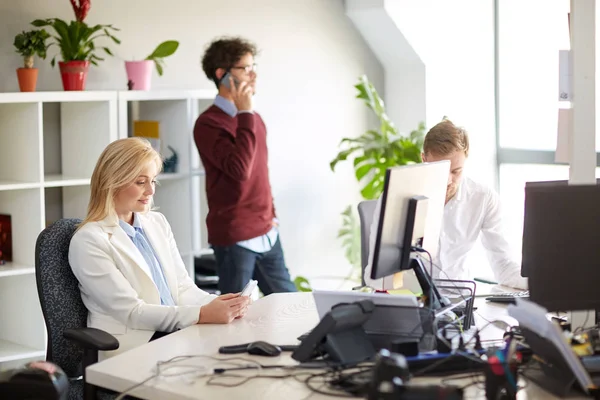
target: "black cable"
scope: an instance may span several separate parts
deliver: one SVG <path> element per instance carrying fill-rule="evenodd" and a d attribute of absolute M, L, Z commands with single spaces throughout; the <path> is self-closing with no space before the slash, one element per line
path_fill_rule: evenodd
<path fill-rule="evenodd" d="M 286 379 L 294 376 L 296 374 L 276 375 L 262 375 L 248 376 L 231 374 L 229 375 L 216 375 L 210 376 L 206 383 L 208 385 L 226 387 L 238 387 L 252 380 L 260 378 L 275 379 Z M 244 378 L 240 381 L 235 383 L 229 383 L 217 382 L 216 378 L 220 376 L 224 376 L 238 378 Z"/>
<path fill-rule="evenodd" d="M 586 312 L 586 316 L 584 321 L 582 325 L 578 327 L 573 330 L 573 334 L 575 334 L 579 332 L 580 330 L 583 331 L 589 319 L 590 312 L 589 308 Z"/>
<path fill-rule="evenodd" d="M 353 388 L 347 387 L 340 387 L 342 382 L 346 381 L 351 376 L 369 371 L 370 370 L 364 370 L 352 373 L 345 376 L 341 375 L 339 370 L 329 371 L 322 373 L 314 374 L 306 378 L 305 383 L 308 389 L 315 393 L 329 396 L 345 398 L 353 398 L 358 394 L 363 387 L 357 386 L 352 387 L 352 383 L 349 385 Z M 318 377 L 322 377 L 326 379 L 322 382 L 331 389 L 337 391 L 335 392 L 322 390 L 319 388 L 312 386 L 311 382 Z M 332 387 L 332 383 L 337 386 Z M 347 390 L 353 390 L 350 392 Z"/>
<path fill-rule="evenodd" d="M 214 368 L 213 371 L 214 374 L 222 374 L 229 371 L 247 370 L 252 369 L 267 369 L 278 368 L 285 369 L 289 368 L 289 366 L 279 365 L 261 365 L 257 362 L 257 366 L 245 366 L 241 367 L 223 368 Z"/>
<path fill-rule="evenodd" d="M 433 258 L 428 250 L 425 249 L 421 247 L 417 247 L 415 246 L 411 248 L 411 250 L 419 252 L 425 253 L 428 255 L 430 264 L 430 272 L 429 270 L 430 279 L 433 279 L 433 267 L 434 263 L 433 262 Z"/>

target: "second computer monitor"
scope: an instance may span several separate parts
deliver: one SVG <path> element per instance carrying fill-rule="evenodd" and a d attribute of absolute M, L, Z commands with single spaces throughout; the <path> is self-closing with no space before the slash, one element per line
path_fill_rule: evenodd
<path fill-rule="evenodd" d="M 422 228 L 418 226 L 414 228 L 422 234 L 423 242 L 421 246 L 435 256 L 439 242 L 439 236 L 443 218 L 443 213 L 450 170 L 450 161 L 440 161 L 440 162 L 417 164 L 391 168 L 387 170 L 381 201 L 381 208 L 378 223 L 372 264 L 371 279 L 383 278 L 410 267 L 406 262 L 410 253 L 410 249 L 404 249 L 404 237 L 409 211 L 409 203 L 412 198 L 425 198 L 426 214 Z"/>
<path fill-rule="evenodd" d="M 568 185 L 559 183 L 554 185 L 528 184 L 526 188 L 522 254 L 522 275 L 529 277 L 530 299 L 551 311 L 558 311 L 600 309 L 600 237 L 598 233 L 600 226 L 600 185 Z"/>
<path fill-rule="evenodd" d="M 563 188 L 570 185 L 568 180 L 556 180 L 554 181 L 531 181 L 525 183 L 525 194 L 529 193 L 527 192 L 534 193 L 540 192 L 543 193 L 554 188 Z M 525 198 L 525 214 L 530 213 L 528 218 L 526 214 L 524 217 L 523 242 L 526 243 L 531 240 L 532 234 L 527 232 L 527 230 L 533 230 L 533 236 L 536 235 L 535 229 L 537 228 L 535 221 L 539 217 L 535 206 L 532 206 L 533 200 L 528 204 Z M 521 268 L 521 277 L 529 277 L 529 268 L 531 263 L 522 263 Z M 596 184 L 600 187 L 600 179 L 596 179 Z M 542 211 L 542 219 L 543 217 L 543 209 Z M 536 196 L 535 194 L 531 196 Z M 529 219 L 529 224 L 527 221 Z"/>

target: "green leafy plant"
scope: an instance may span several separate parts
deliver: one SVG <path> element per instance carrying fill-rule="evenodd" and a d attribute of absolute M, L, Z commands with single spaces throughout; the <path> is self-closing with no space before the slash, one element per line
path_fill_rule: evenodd
<path fill-rule="evenodd" d="M 342 246 L 344 249 L 346 258 L 355 269 L 353 270 L 360 269 L 361 256 L 360 237 L 360 225 L 350 204 L 341 214 L 343 219 L 342 226 L 338 232 L 338 237 L 342 242 Z"/>
<path fill-rule="evenodd" d="M 33 68 L 34 62 L 34 56 L 37 56 L 42 59 L 45 59 L 49 45 L 46 44 L 46 41 L 50 36 L 46 30 L 43 29 L 39 30 L 22 31 L 24 32 L 16 35 L 13 43 L 18 53 L 24 57 L 24 68 Z"/>
<path fill-rule="evenodd" d="M 301 276 L 297 276 L 293 281 L 295 285 L 297 290 L 300 292 L 310 292 L 312 291 L 312 287 L 311 287 L 309 282 L 305 277 Z"/>
<path fill-rule="evenodd" d="M 120 40 L 111 33 L 120 30 L 110 25 L 100 25 L 88 26 L 85 22 L 77 20 L 68 23 L 58 18 L 50 18 L 33 20 L 32 25 L 38 27 L 49 27 L 53 28 L 55 35 L 50 36 L 54 39 L 54 44 L 58 45 L 63 62 L 74 61 L 89 61 L 96 66 L 98 61 L 105 60 L 96 53 L 102 49 L 107 55 L 113 56 L 112 51 L 107 47 L 97 47 L 96 40 L 105 37 L 109 38 L 116 44 L 120 44 Z M 56 56 L 51 60 L 51 65 L 54 66 L 56 61 Z"/>
<path fill-rule="evenodd" d="M 421 155 L 426 126 L 422 123 L 408 135 L 401 135 L 393 123 L 386 114 L 384 102 L 366 76 L 361 76 L 355 87 L 358 92 L 356 97 L 364 102 L 367 107 L 378 117 L 379 125 L 377 129 L 370 129 L 357 138 L 343 138 L 339 145 L 341 149 L 336 156 L 330 163 L 330 167 L 333 172 L 337 164 L 351 159 L 353 163 L 355 176 L 358 182 L 362 185 L 361 196 L 365 199 L 370 200 L 379 198 L 383 190 L 386 170 L 391 167 L 421 162 Z M 355 206 L 349 205 L 342 213 L 343 221 L 338 236 L 341 240 L 344 248 L 346 257 L 352 266 L 360 271 L 360 226 L 356 221 L 354 214 Z"/>
<path fill-rule="evenodd" d="M 162 43 L 157 46 L 157 48 L 144 60 L 149 60 L 154 61 L 159 76 L 163 75 L 164 62 L 163 59 L 174 54 L 179 46 L 179 41 L 170 40 Z"/>

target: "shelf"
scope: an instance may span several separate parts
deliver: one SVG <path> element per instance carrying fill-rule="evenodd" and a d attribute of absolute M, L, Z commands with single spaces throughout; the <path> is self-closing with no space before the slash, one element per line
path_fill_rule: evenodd
<path fill-rule="evenodd" d="M 38 357 L 45 357 L 46 355 L 45 350 L 35 349 L 24 346 L 8 341 L 0 340 L 0 362 L 5 362 Z"/>
<path fill-rule="evenodd" d="M 190 176 L 190 174 L 188 173 L 160 173 L 157 178 L 159 182 L 169 180 L 184 179 Z"/>
<path fill-rule="evenodd" d="M 0 266 L 0 278 L 10 276 L 14 276 L 31 274 L 35 274 L 35 267 L 31 266 L 27 266 L 11 263 L 13 262 L 8 262 L 5 264 Z M 0 352 L 2 350 L 0 346 Z"/>
<path fill-rule="evenodd" d="M 90 185 L 90 178 L 81 178 L 65 176 L 60 174 L 53 174 L 44 176 L 44 180 L 43 187 L 54 187 L 77 186 Z"/>
<path fill-rule="evenodd" d="M 39 92 L 16 92 L 0 93 L 0 103 L 24 103 L 47 102 L 82 102 L 105 101 L 116 100 L 116 91 L 110 91 L 41 91 Z"/>
<path fill-rule="evenodd" d="M 135 90 L 129 91 L 118 91 L 119 100 L 130 101 L 142 101 L 165 100 L 184 100 L 188 98 L 197 99 L 214 99 L 217 93 L 216 90 L 199 89 L 197 90 L 171 90 L 139 91 Z"/>
<path fill-rule="evenodd" d="M 15 190 L 26 189 L 39 188 L 41 183 L 37 182 L 24 182 L 12 180 L 0 180 L 0 191 Z"/>
<path fill-rule="evenodd" d="M 168 158 L 168 145 L 178 153 L 178 173 L 163 173 L 158 176 L 163 185 L 155 194 L 155 202 L 169 222 L 182 254 L 186 271 L 194 279 L 194 256 L 213 253 L 206 243 L 203 218 L 206 205 L 203 180 L 205 172 L 193 143 L 192 123 L 197 117 L 197 110 L 213 103 L 217 90 L 183 89 L 170 90 L 132 91 L 109 90 L 101 91 L 53 91 L 0 93 L 0 214 L 11 215 L 13 261 L 0 266 L 0 370 L 33 359 L 44 359 L 47 340 L 44 320 L 37 291 L 34 247 L 41 230 L 61 218 L 84 218 L 87 212 L 91 188 L 91 177 L 98 158 L 107 145 L 117 139 L 128 137 L 134 120 L 151 120 L 160 122 L 162 148 Z"/>
<path fill-rule="evenodd" d="M 197 100 L 214 100 L 216 96 L 218 93 L 216 89 L 207 89 L 205 90 L 194 90 L 190 91 L 190 97 Z"/>

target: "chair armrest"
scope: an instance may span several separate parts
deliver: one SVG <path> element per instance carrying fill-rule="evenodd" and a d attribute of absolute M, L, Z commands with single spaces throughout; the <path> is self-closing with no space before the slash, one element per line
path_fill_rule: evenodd
<path fill-rule="evenodd" d="M 64 331 L 63 336 L 67 339 L 75 342 L 80 346 L 85 349 L 107 351 L 119 349 L 119 342 L 114 336 L 100 329 L 85 327 L 87 328 L 69 329 Z"/>

